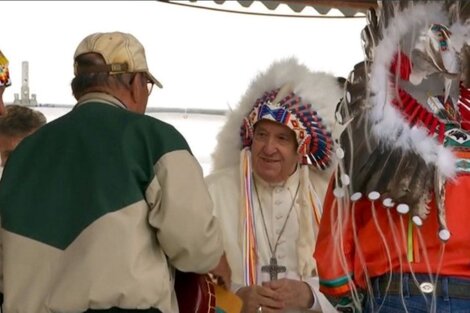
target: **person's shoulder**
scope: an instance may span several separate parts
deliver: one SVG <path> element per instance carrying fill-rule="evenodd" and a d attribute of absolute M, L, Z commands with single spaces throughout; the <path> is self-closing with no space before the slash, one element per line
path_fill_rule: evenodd
<path fill-rule="evenodd" d="M 142 114 L 134 113 L 136 117 L 135 117 L 138 122 L 137 124 L 143 126 L 147 127 L 155 131 L 163 132 L 167 132 L 176 134 L 181 135 L 179 131 L 172 125 L 157 118 L 144 114 Z"/>
<path fill-rule="evenodd" d="M 133 138 L 138 138 L 145 141 L 147 145 L 156 155 L 160 156 L 174 151 L 185 150 L 192 154 L 190 147 L 185 137 L 172 125 L 151 116 L 141 114 L 136 120 L 128 126 L 125 133 L 128 135 L 130 134 Z"/>
<path fill-rule="evenodd" d="M 133 134 L 138 133 L 154 139 L 161 139 L 168 138 L 172 140 L 181 141 L 185 141 L 182 134 L 172 125 L 154 117 L 144 114 L 137 113 L 128 111 L 121 113 L 126 115 L 126 121 L 124 131 L 127 133 L 131 133 Z"/>
<path fill-rule="evenodd" d="M 206 182 L 209 186 L 214 185 L 218 185 L 226 183 L 233 183 L 238 185 L 239 183 L 240 172 L 239 171 L 239 166 L 233 166 L 231 167 L 215 170 L 205 177 Z"/>

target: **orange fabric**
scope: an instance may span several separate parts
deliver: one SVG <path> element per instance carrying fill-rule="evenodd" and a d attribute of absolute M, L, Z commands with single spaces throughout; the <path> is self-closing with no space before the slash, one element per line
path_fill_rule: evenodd
<path fill-rule="evenodd" d="M 226 313 L 240 313 L 242 308 L 242 300 L 236 294 L 229 291 L 218 285 L 215 285 L 216 307 Z"/>
<path fill-rule="evenodd" d="M 378 223 L 385 237 L 386 246 L 383 241 L 372 217 L 371 202 L 364 197 L 356 203 L 354 209 L 350 207 L 347 212 L 355 211 L 355 230 L 350 219 L 343 218 L 344 226 L 342 235 L 335 239 L 332 235 L 337 224 L 338 208 L 332 192 L 333 183 L 331 181 L 325 200 L 324 209 L 314 255 L 316 259 L 321 286 L 320 290 L 326 294 L 337 295 L 338 290 L 346 292 L 350 290 L 346 280 L 340 280 L 348 274 L 353 274 L 354 282 L 359 287 L 365 287 L 364 269 L 361 264 L 359 251 L 362 251 L 369 276 L 374 277 L 390 272 L 400 272 L 400 262 L 404 272 L 410 272 L 406 251 L 406 237 L 408 226 L 409 214 L 402 216 L 393 209 L 385 209 L 378 200 L 375 206 Z M 449 181 L 446 185 L 446 198 L 445 203 L 447 223 L 451 236 L 446 244 L 442 265 L 439 275 L 446 275 L 470 278 L 470 232 L 468 224 L 470 220 L 470 175 L 458 175 L 455 181 Z M 415 259 L 411 264 L 414 273 L 429 273 L 426 263 L 426 255 L 429 260 L 429 267 L 433 273 L 437 273 L 442 244 L 438 237 L 437 209 L 433 198 L 431 205 L 431 212 L 420 229 L 413 225 L 414 247 L 420 251 L 414 251 Z M 398 232 L 398 240 L 395 240 L 392 234 L 393 226 Z M 389 264 L 386 252 L 387 245 L 391 256 L 391 264 Z M 391 227 L 386 210 L 389 210 L 393 223 Z M 341 265 L 341 255 L 340 250 L 344 253 L 344 262 L 346 266 Z M 357 233 L 358 246 L 355 245 L 353 233 Z M 424 248 L 419 239 L 420 233 L 426 246 Z"/>

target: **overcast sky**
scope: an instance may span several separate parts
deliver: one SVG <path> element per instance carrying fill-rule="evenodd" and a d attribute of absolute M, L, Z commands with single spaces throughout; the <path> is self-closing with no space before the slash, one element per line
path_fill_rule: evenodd
<path fill-rule="evenodd" d="M 2 1 L 2 27 L 0 48 L 9 59 L 12 74 L 13 86 L 7 89 L 4 99 L 8 102 L 13 101 L 13 93 L 19 93 L 21 85 L 21 61 L 29 61 L 31 93 L 35 93 L 39 103 L 60 104 L 75 104 L 69 86 L 73 73 L 72 61 L 74 50 L 83 37 L 91 33 L 117 30 L 134 34 L 145 45 L 150 71 L 164 84 L 164 89 L 154 91 L 150 99 L 149 106 L 189 108 L 208 108 L 225 109 L 236 104 L 251 80 L 258 72 L 267 68 L 273 60 L 295 55 L 312 69 L 330 72 L 345 77 L 355 64 L 363 58 L 360 39 L 360 31 L 365 24 L 365 19 L 318 19 L 254 16 L 210 11 L 151 1 Z M 227 9 L 242 8 L 235 2 L 222 6 Z"/>

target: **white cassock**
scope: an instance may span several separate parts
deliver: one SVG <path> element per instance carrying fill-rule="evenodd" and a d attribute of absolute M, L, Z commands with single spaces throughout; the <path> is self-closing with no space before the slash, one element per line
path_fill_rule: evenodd
<path fill-rule="evenodd" d="M 224 238 L 224 246 L 232 272 L 232 290 L 235 291 L 244 285 L 242 244 L 241 244 L 239 227 L 241 226 L 240 219 L 240 172 L 239 165 L 231 168 L 223 169 L 213 173 L 206 178 L 210 194 L 214 202 L 214 213 L 218 218 L 222 227 Z M 259 193 L 269 239 L 273 248 L 289 212 L 299 183 L 299 169 L 284 183 L 275 185 L 267 183 L 256 176 L 253 181 L 256 185 Z M 281 235 L 275 255 L 279 265 L 285 266 L 288 271 L 284 274 L 279 274 L 278 278 L 287 278 L 300 280 L 298 269 L 297 247 L 296 243 L 299 235 L 299 224 L 298 220 L 300 207 L 296 200 L 284 230 Z M 261 267 L 270 263 L 271 253 L 262 218 L 257 196 L 253 186 L 253 198 L 254 216 L 258 257 L 257 280 L 260 285 L 262 281 L 269 281 L 269 274 L 261 271 Z M 304 281 L 310 285 L 315 299 L 314 306 L 307 312 L 323 312 L 328 313 L 337 312 L 319 290 L 318 276 L 304 278 Z M 324 189 L 318 193 L 323 196 Z M 297 310 L 291 311 L 289 313 L 300 312 Z"/>

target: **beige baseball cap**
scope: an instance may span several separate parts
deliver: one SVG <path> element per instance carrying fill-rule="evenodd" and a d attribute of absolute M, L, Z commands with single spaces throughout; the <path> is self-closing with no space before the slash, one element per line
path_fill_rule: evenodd
<path fill-rule="evenodd" d="M 94 67 L 87 72 L 109 72 L 110 74 L 127 73 L 143 72 L 147 74 L 149 79 L 156 85 L 161 88 L 164 86 L 150 73 L 147 64 L 144 46 L 132 35 L 127 33 L 117 32 L 110 32 L 108 33 L 94 33 L 84 38 L 77 48 L 74 55 L 74 59 L 83 54 L 90 53 L 98 53 L 103 57 L 107 65 L 100 67 Z M 76 76 L 78 73 L 76 63 L 73 70 Z"/>

